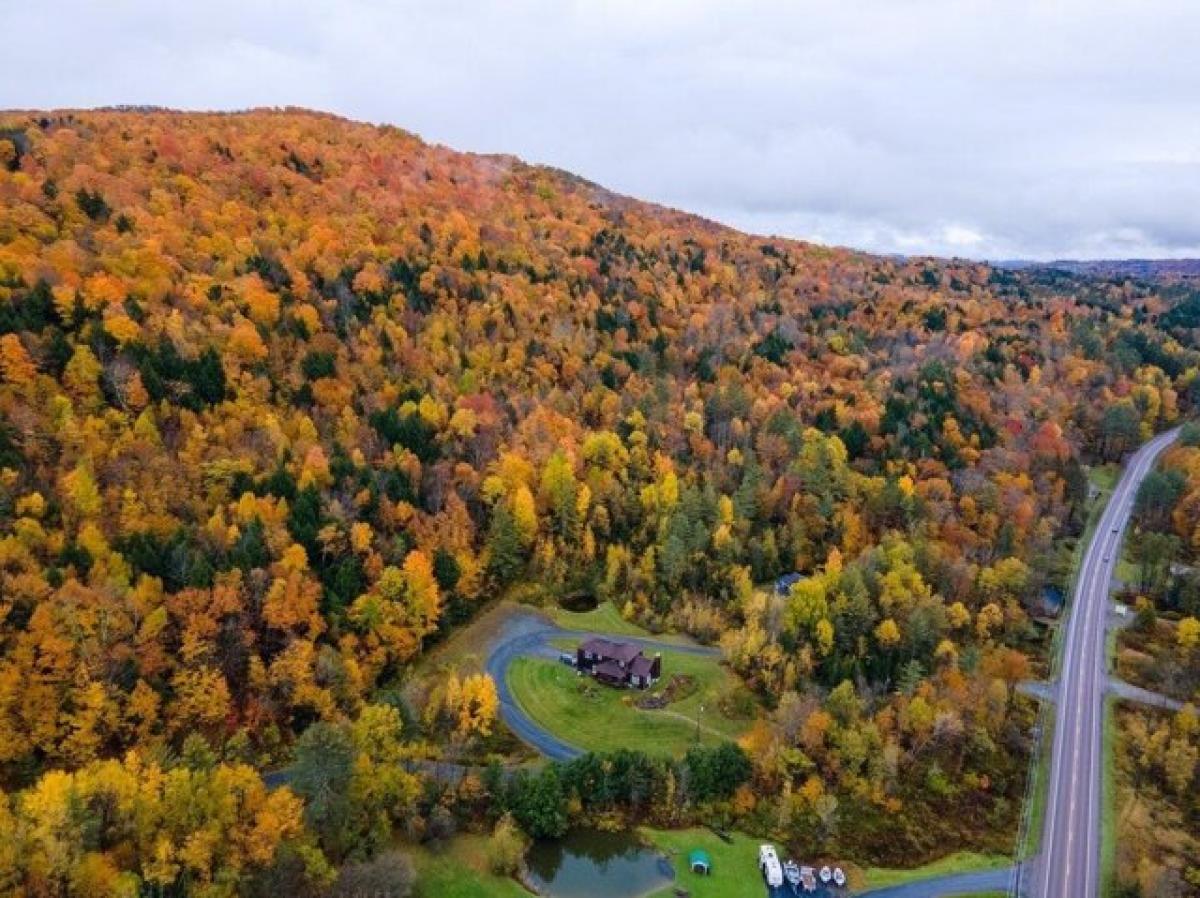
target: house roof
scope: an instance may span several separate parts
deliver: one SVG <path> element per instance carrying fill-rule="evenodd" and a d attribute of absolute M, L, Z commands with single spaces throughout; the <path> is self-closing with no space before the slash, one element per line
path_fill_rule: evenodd
<path fill-rule="evenodd" d="M 591 638 L 581 644 L 580 648 L 583 652 L 595 655 L 602 659 L 608 659 L 628 663 L 642 654 L 636 646 L 626 643 L 616 642 L 601 638 Z"/>
<path fill-rule="evenodd" d="M 597 664 L 594 669 L 595 674 L 599 677 L 608 679 L 624 681 L 625 671 L 614 660 L 606 660 Z"/>
<path fill-rule="evenodd" d="M 786 594 L 794 584 L 805 578 L 798 572 L 792 572 L 779 576 L 775 583 L 776 591 L 781 594 Z"/>
<path fill-rule="evenodd" d="M 653 661 L 643 655 L 639 655 L 630 662 L 630 672 L 633 676 L 648 677 L 651 675 L 653 668 Z"/>

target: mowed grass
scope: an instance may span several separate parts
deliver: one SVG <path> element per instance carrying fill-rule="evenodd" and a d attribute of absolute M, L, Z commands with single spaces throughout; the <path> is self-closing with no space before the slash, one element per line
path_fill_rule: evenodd
<path fill-rule="evenodd" d="M 653 898 L 667 898 L 677 886 L 686 889 L 693 898 L 734 898 L 761 893 L 759 889 L 760 876 L 757 866 L 758 846 L 764 842 L 776 844 L 783 857 L 787 849 L 768 838 L 757 838 L 738 832 L 729 833 L 731 841 L 727 843 L 708 830 L 699 828 L 666 831 L 645 827 L 638 830 L 639 834 L 671 858 L 676 874 L 675 885 L 656 894 Z M 1007 856 L 962 851 L 923 866 L 909 869 L 873 868 L 861 870 L 849 863 L 843 863 L 853 890 L 875 889 L 917 882 L 934 877 L 1007 868 L 1013 861 Z M 688 854 L 695 849 L 707 851 L 713 863 L 712 876 L 692 874 L 688 868 Z M 827 859 L 797 858 L 801 863 L 833 863 Z"/>
<path fill-rule="evenodd" d="M 485 846 L 486 838 L 482 836 L 462 834 L 434 848 L 404 848 L 412 857 L 418 878 L 412 898 L 528 898 L 530 894 L 511 878 L 496 876 L 487 869 Z"/>
<path fill-rule="evenodd" d="M 764 894 L 757 865 L 758 845 L 771 840 L 754 838 L 738 832 L 730 833 L 731 843 L 726 843 L 709 830 L 698 828 L 668 831 L 641 827 L 639 834 L 669 857 L 674 867 L 676 879 L 673 885 L 654 894 L 653 898 L 666 898 L 674 894 L 674 888 L 684 888 L 694 898 L 744 898 L 748 895 Z M 707 876 L 691 873 L 688 862 L 688 854 L 697 848 L 708 853 L 712 863 L 712 874 Z"/>
<path fill-rule="evenodd" d="M 543 609 L 547 616 L 561 628 L 576 631 L 651 638 L 661 641 L 685 641 L 685 637 L 672 634 L 653 634 L 640 626 L 622 617 L 618 609 L 610 601 L 599 602 L 596 608 L 585 612 L 573 612 L 554 604 Z"/>
<path fill-rule="evenodd" d="M 960 851 L 920 867 L 908 869 L 882 868 L 867 868 L 864 872 L 865 888 L 875 889 L 911 883 L 937 876 L 976 872 L 1006 868 L 1013 863 L 1012 858 L 1006 855 L 985 854 L 968 851 Z"/>
<path fill-rule="evenodd" d="M 1052 752 L 1056 722 L 1052 703 L 1042 709 L 1039 715 L 1039 722 L 1044 728 L 1037 757 L 1030 762 L 1035 764 L 1029 827 L 1025 834 L 1024 841 L 1019 850 L 1021 859 L 1030 858 L 1037 854 L 1040 848 L 1047 804 L 1048 789 L 1052 764 Z"/>
<path fill-rule="evenodd" d="M 696 679 L 696 692 L 660 710 L 641 710 L 633 702 L 645 692 L 607 687 L 561 663 L 541 659 L 518 658 L 509 666 L 508 683 L 519 706 L 537 723 L 561 739 L 584 750 L 607 751 L 633 747 L 650 753 L 680 756 L 697 743 L 708 745 L 737 738 L 751 724 L 751 719 L 730 719 L 718 707 L 721 696 L 741 686 L 736 677 L 719 664 L 717 659 L 667 651 L 663 653 L 663 678 L 651 693 L 662 690 L 673 674 L 686 674 Z M 697 715 L 701 721 L 697 740 Z"/>
<path fill-rule="evenodd" d="M 1100 895 L 1106 898 L 1116 892 L 1116 873 L 1117 801 L 1115 743 L 1118 737 L 1116 716 L 1117 706 L 1115 698 L 1108 694 L 1103 703 L 1104 719 L 1102 737 L 1102 772 L 1100 871 Z M 1115 634 L 1108 634 L 1109 658 L 1115 638 Z"/>
<path fill-rule="evenodd" d="M 421 682 L 432 679 L 439 679 L 448 671 L 471 672 L 482 669 L 497 633 L 502 630 L 508 619 L 523 612 L 523 607 L 506 600 L 501 600 L 482 610 L 467 624 L 457 629 L 446 639 L 419 657 L 410 667 L 410 681 Z"/>
<path fill-rule="evenodd" d="M 1088 467 L 1088 481 L 1101 491 L 1110 492 L 1114 489 L 1119 479 L 1122 469 L 1120 465 L 1112 463 Z"/>

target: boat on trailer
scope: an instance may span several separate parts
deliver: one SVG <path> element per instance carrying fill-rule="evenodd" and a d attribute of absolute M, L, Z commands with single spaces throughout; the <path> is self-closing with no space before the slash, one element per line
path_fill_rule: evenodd
<path fill-rule="evenodd" d="M 817 885 L 817 880 L 812 867 L 805 866 L 800 868 L 801 886 L 804 892 L 815 892 Z"/>
<path fill-rule="evenodd" d="M 789 859 L 783 863 L 783 873 L 787 882 L 794 888 L 800 884 L 800 871 L 799 867 L 794 860 Z"/>

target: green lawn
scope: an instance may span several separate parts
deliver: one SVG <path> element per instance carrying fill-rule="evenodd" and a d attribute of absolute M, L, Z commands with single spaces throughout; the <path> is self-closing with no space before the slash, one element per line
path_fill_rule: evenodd
<path fill-rule="evenodd" d="M 653 898 L 668 898 L 677 886 L 686 889 L 693 898 L 742 898 L 749 894 L 761 894 L 761 890 L 747 889 L 747 883 L 757 883 L 759 875 L 757 867 L 758 846 L 764 841 L 739 833 L 730 833 L 732 842 L 727 844 L 709 830 L 697 828 L 671 831 L 641 828 L 639 834 L 671 857 L 677 878 L 674 885 L 656 894 Z M 708 853 L 713 864 L 711 876 L 691 874 L 687 861 L 689 851 L 700 848 Z"/>
<path fill-rule="evenodd" d="M 1126 541 L 1122 546 L 1122 553 L 1117 562 L 1115 573 L 1116 579 L 1124 586 L 1137 590 L 1142 576 L 1141 566 L 1129 558 L 1129 546 Z"/>
<path fill-rule="evenodd" d="M 1037 854 L 1040 848 L 1046 808 L 1047 795 L 1051 769 L 1055 722 L 1053 702 L 1039 711 L 1039 724 L 1045 728 L 1040 742 L 1039 756 L 1035 760 L 1036 766 L 1033 773 L 1032 807 L 1030 811 L 1030 822 L 1024 838 L 1024 842 L 1019 848 L 1021 859 L 1030 858 Z"/>
<path fill-rule="evenodd" d="M 595 609 L 585 612 L 571 612 L 557 605 L 547 606 L 543 611 L 560 627 L 570 630 L 608 634 L 646 637 L 666 641 L 682 641 L 683 637 L 670 634 L 653 634 L 636 624 L 623 618 L 617 608 L 610 602 L 606 601 L 598 604 Z"/>
<path fill-rule="evenodd" d="M 486 838 L 481 836 L 463 834 L 434 849 L 404 847 L 412 858 L 419 878 L 412 898 L 519 898 L 529 898 L 529 893 L 513 879 L 496 876 L 487 870 L 484 849 Z"/>
<path fill-rule="evenodd" d="M 1116 703 L 1112 696 L 1106 696 L 1104 702 L 1104 719 L 1102 749 L 1103 770 L 1102 779 L 1100 871 L 1100 896 L 1111 896 L 1114 892 L 1116 883 L 1115 868 L 1115 841 L 1117 825 L 1116 816 L 1116 773 L 1115 769 Z M 1108 643 L 1111 651 L 1115 635 L 1110 633 Z"/>
<path fill-rule="evenodd" d="M 960 851 L 920 867 L 908 869 L 878 868 L 868 868 L 864 871 L 865 887 L 875 889 L 909 883 L 936 876 L 1000 869 L 1010 866 L 1014 861 L 1007 855 L 984 854 L 967 851 Z"/>
<path fill-rule="evenodd" d="M 1111 492 L 1115 487 L 1122 469 L 1120 465 L 1112 463 L 1102 465 L 1092 466 L 1088 468 L 1088 478 L 1090 483 L 1102 491 Z"/>
<path fill-rule="evenodd" d="M 730 833 L 731 843 L 725 843 L 709 830 L 700 828 L 666 831 L 642 827 L 639 833 L 671 858 L 675 867 L 676 885 L 685 888 L 695 898 L 739 898 L 747 894 L 747 881 L 758 883 L 757 854 L 759 844 L 773 840 L 755 838 L 739 832 Z M 921 867 L 904 870 L 871 867 L 861 873 L 851 865 L 844 864 L 852 888 L 858 890 L 904 884 L 935 876 L 1005 868 L 1013 862 L 1008 856 L 960 852 Z M 687 868 L 687 856 L 692 849 L 702 849 L 710 855 L 713 863 L 712 876 L 694 875 Z M 653 897 L 664 898 L 672 893 L 670 888 Z"/>
<path fill-rule="evenodd" d="M 674 673 L 694 676 L 698 689 L 691 695 L 660 710 L 640 710 L 632 702 L 643 693 L 606 687 L 562 664 L 540 659 L 518 658 L 509 667 L 508 682 L 520 707 L 534 720 L 560 738 L 583 749 L 602 751 L 633 747 L 660 754 L 681 755 L 697 741 L 696 717 L 700 717 L 699 742 L 711 745 L 723 739 L 736 739 L 752 721 L 727 718 L 717 705 L 722 695 L 740 686 L 740 682 L 715 659 L 665 651 L 663 655 L 663 678 L 653 692 L 663 688 Z"/>

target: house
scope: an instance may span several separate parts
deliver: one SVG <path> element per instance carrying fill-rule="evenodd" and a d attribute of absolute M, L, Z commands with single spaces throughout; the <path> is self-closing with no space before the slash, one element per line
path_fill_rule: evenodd
<path fill-rule="evenodd" d="M 782 575 L 775 580 L 775 590 L 776 594 L 782 597 L 790 596 L 792 586 L 804 578 L 803 575 L 797 572 L 794 572 Z"/>
<path fill-rule="evenodd" d="M 654 684 L 661 675 L 661 656 L 647 657 L 634 645 L 601 638 L 594 638 L 583 641 L 577 649 L 576 664 L 579 670 L 590 672 L 598 680 L 608 685 L 619 687 L 628 686 L 644 689 Z"/>

